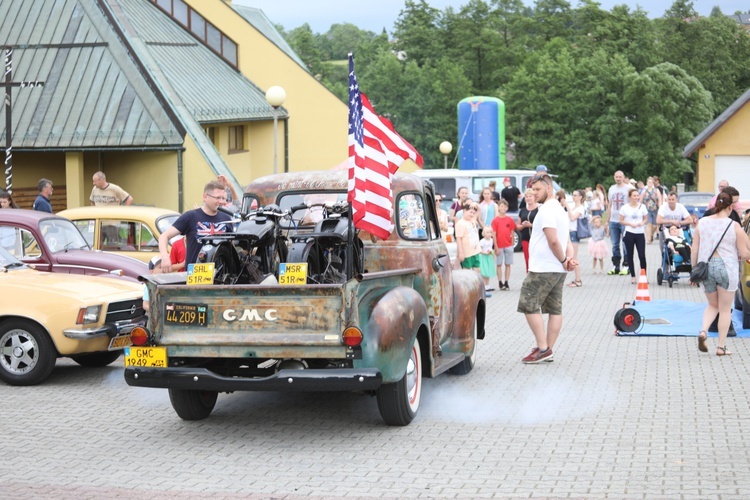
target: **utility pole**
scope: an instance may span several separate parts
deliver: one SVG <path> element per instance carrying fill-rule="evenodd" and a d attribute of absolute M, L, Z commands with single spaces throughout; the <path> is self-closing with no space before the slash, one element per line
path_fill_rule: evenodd
<path fill-rule="evenodd" d="M 4 77 L 4 81 L 0 82 L 0 86 L 5 87 L 6 130 L 5 133 L 6 138 L 5 159 L 5 183 L 7 192 L 12 194 L 12 121 L 11 117 L 12 101 L 12 87 L 40 87 L 45 84 L 41 81 L 28 81 L 12 82 L 12 76 L 13 50 L 14 46 L 8 45 L 3 45 L 0 49 L 5 51 L 5 59 L 4 64 L 5 68 Z"/>

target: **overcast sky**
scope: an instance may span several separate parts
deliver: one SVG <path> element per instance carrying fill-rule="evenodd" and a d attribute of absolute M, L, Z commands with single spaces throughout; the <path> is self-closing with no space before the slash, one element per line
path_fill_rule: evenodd
<path fill-rule="evenodd" d="M 235 0 L 232 3 L 246 5 L 262 9 L 273 23 L 282 25 L 288 31 L 307 22 L 315 33 L 326 33 L 332 24 L 352 23 L 358 27 L 379 33 L 384 28 L 390 33 L 399 14 L 405 4 L 404 0 L 373 0 L 365 2 L 344 2 L 337 0 Z M 626 3 L 634 10 L 639 3 L 651 18 L 661 17 L 672 4 L 674 0 L 600 0 L 603 9 L 610 10 L 614 5 Z M 750 9 L 750 3 L 744 0 L 694 0 L 693 5 L 700 15 L 708 15 L 714 5 L 719 5 L 723 13 L 731 14 L 737 11 L 746 11 Z M 469 0 L 428 0 L 429 5 L 442 10 L 450 5 L 457 11 Z M 578 0 L 567 0 L 575 7 Z M 528 5 L 533 5 L 533 0 L 524 0 Z"/>

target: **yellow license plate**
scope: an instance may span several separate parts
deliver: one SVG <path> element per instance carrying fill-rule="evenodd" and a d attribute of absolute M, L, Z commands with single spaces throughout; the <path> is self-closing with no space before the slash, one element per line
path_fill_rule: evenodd
<path fill-rule="evenodd" d="M 164 347 L 129 347 L 124 350 L 125 358 L 124 356 L 125 367 L 158 367 L 167 368 L 167 349 Z"/>
<path fill-rule="evenodd" d="M 132 345 L 131 337 L 128 333 L 127 335 L 122 335 L 114 337 L 111 340 L 108 348 L 111 352 L 111 350 L 116 350 L 123 349 Z"/>

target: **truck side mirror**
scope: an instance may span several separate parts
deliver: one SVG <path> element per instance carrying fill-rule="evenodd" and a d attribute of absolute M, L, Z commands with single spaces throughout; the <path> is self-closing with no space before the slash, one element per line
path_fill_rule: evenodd
<path fill-rule="evenodd" d="M 447 254 L 440 254 L 432 260 L 432 266 L 434 271 L 438 271 L 441 269 L 440 268 L 444 267 L 444 263 L 442 261 L 443 258 L 447 257 Z"/>

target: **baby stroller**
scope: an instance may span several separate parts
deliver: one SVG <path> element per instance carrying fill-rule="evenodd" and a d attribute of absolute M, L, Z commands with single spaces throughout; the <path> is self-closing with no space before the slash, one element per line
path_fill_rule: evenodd
<path fill-rule="evenodd" d="M 690 260 L 690 246 L 692 242 L 692 229 L 689 227 L 679 228 L 676 235 L 670 235 L 670 227 L 661 227 L 659 234 L 659 239 L 661 247 L 662 259 L 661 267 L 657 271 L 657 284 L 661 286 L 665 280 L 671 289 L 674 282 L 680 279 L 680 273 L 687 273 L 688 276 L 683 276 L 688 278 L 692 267 Z M 674 249 L 670 248 L 670 240 Z"/>

